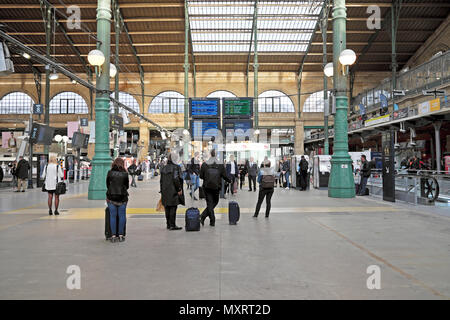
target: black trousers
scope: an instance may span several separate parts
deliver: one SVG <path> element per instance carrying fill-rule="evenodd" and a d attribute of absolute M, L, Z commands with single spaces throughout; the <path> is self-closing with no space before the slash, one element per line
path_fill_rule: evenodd
<path fill-rule="evenodd" d="M 245 183 L 245 176 L 246 175 L 240 177 L 240 188 L 242 191 L 242 187 Z"/>
<path fill-rule="evenodd" d="M 170 227 L 175 227 L 176 225 L 176 216 L 177 206 L 165 206 L 165 212 L 167 225 L 170 229 Z"/>
<path fill-rule="evenodd" d="M 265 216 L 268 217 L 270 213 L 271 205 L 271 199 L 274 192 L 274 189 L 272 188 L 268 189 L 264 189 L 260 188 L 258 196 L 258 200 L 255 211 L 255 216 L 258 216 L 262 202 L 263 202 L 264 198 L 266 198 L 266 211 Z"/>
<path fill-rule="evenodd" d="M 307 171 L 300 171 L 300 182 L 301 190 L 303 191 L 307 189 Z"/>
<path fill-rule="evenodd" d="M 248 178 L 249 184 L 249 190 L 252 191 L 252 190 L 256 191 L 256 176 L 250 176 L 249 174 Z M 253 190 L 252 187 L 252 182 L 253 184 Z"/>
<path fill-rule="evenodd" d="M 233 194 L 234 192 L 234 185 L 236 178 L 235 176 L 230 176 L 231 183 L 229 183 L 225 182 L 226 187 L 225 188 L 225 193 L 229 193 Z"/>
<path fill-rule="evenodd" d="M 204 188 L 205 199 L 206 201 L 207 206 L 201 215 L 201 220 L 204 221 L 208 216 L 210 220 L 210 225 L 215 225 L 215 218 L 214 209 L 217 205 L 219 201 L 219 196 L 220 190 L 216 190 Z"/>

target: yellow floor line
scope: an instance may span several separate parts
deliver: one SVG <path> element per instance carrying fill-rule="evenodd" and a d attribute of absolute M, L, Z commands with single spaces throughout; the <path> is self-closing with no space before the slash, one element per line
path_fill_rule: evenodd
<path fill-rule="evenodd" d="M 33 209 L 38 207 L 41 206 L 47 205 L 47 202 L 43 203 L 37 204 L 30 206 L 21 208 L 3 212 L 0 212 L 0 214 L 10 214 L 15 213 L 29 209 Z M 89 193 L 82 193 L 84 194 L 80 194 L 72 196 L 64 197 L 63 199 L 66 200 L 74 199 L 89 195 L 87 194 Z M 60 199 L 62 200 L 62 198 Z M 45 210 L 47 210 L 46 208 Z"/>

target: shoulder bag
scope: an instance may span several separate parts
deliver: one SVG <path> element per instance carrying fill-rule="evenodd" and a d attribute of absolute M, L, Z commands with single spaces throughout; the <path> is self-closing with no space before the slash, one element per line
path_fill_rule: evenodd
<path fill-rule="evenodd" d="M 56 179 L 57 183 L 55 193 L 57 195 L 61 195 L 66 193 L 66 183 L 64 182 L 58 182 L 59 170 L 59 166 L 57 166 L 56 173 Z"/>

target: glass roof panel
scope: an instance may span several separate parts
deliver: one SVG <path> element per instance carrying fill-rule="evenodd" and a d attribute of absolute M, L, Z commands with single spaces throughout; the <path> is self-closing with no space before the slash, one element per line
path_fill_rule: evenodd
<path fill-rule="evenodd" d="M 255 1 L 238 1 L 224 0 L 220 1 L 188 0 L 188 8 L 193 47 L 194 52 L 246 52 L 254 50 L 252 33 L 254 16 Z M 280 1 L 274 1 L 258 0 L 258 18 L 257 22 L 258 38 L 258 51 L 265 52 L 305 52 L 308 48 L 308 44 L 314 32 L 324 0 Z"/>

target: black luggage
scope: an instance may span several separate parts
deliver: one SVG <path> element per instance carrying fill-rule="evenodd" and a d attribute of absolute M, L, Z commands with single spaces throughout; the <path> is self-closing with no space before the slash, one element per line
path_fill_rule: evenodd
<path fill-rule="evenodd" d="M 205 199 L 205 195 L 204 192 L 203 187 L 199 187 L 199 198 L 201 199 Z"/>
<path fill-rule="evenodd" d="M 142 174 L 138 176 L 138 181 L 143 181 L 144 177 Z"/>
<path fill-rule="evenodd" d="M 229 201 L 229 209 L 228 213 L 229 219 L 229 224 L 232 225 L 236 225 L 240 217 L 240 209 L 238 203 L 235 201 Z"/>
<path fill-rule="evenodd" d="M 110 239 L 112 236 L 113 235 L 111 230 L 110 221 L 110 211 L 108 207 L 105 210 L 105 236 L 106 240 Z M 115 234 L 118 238 L 119 234 L 119 229 L 118 216 L 116 220 L 117 221 L 116 226 Z M 124 232 L 123 236 L 127 235 L 126 234 L 126 223 L 125 221 Z"/>
<path fill-rule="evenodd" d="M 200 212 L 198 208 L 191 207 L 186 210 L 185 219 L 185 227 L 186 231 L 199 231 L 200 229 Z"/>
<path fill-rule="evenodd" d="M 287 181 L 283 182 L 283 188 L 286 188 L 287 186 L 287 182 L 285 182 Z"/>

